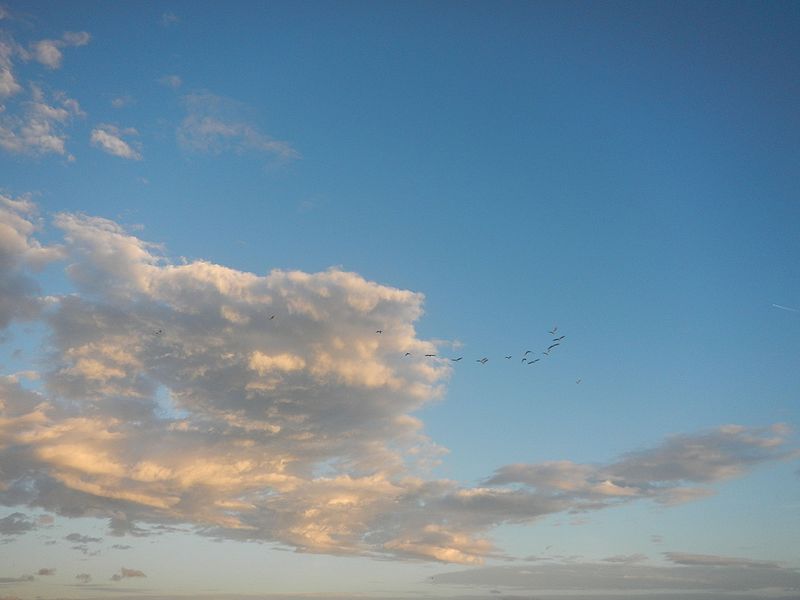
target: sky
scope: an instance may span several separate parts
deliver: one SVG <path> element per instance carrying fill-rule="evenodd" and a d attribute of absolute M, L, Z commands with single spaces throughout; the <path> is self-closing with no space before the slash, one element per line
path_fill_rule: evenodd
<path fill-rule="evenodd" d="M 6 2 L 0 6 L 0 599 L 318 600 L 628 598 L 634 600 L 800 598 L 800 364 L 800 201 L 800 4 L 789 2 L 76 2 Z"/>

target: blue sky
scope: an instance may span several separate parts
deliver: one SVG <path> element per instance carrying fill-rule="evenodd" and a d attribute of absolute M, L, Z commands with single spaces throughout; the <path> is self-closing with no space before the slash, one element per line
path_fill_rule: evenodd
<path fill-rule="evenodd" d="M 0 598 L 209 597 L 321 594 L 326 597 L 470 597 L 677 593 L 724 599 L 734 592 L 791 594 L 800 588 L 797 366 L 800 344 L 798 201 L 800 10 L 795 3 L 420 3 L 98 3 L 11 2 L 0 9 L 0 374 Z M 548 357 L 540 353 L 562 335 L 566 336 Z M 541 361 L 521 363 L 526 349 Z"/>

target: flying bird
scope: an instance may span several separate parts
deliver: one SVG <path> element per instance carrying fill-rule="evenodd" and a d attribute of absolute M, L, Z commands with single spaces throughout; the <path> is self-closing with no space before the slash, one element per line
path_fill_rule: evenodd
<path fill-rule="evenodd" d="M 526 350 L 526 353 L 525 351 L 524 356 L 526 356 L 533 351 L 529 350 Z"/>
<path fill-rule="evenodd" d="M 553 348 L 560 345 L 560 343 L 555 343 L 553 344 L 547 348 L 547 352 L 548 352 Z"/>
<path fill-rule="evenodd" d="M 404 356 L 407 357 L 412 355 L 412 353 L 410 352 L 406 352 Z"/>
<path fill-rule="evenodd" d="M 563 335 L 557 338 L 554 338 L 553 341 L 559 341 L 565 338 L 567 336 Z"/>
<path fill-rule="evenodd" d="M 159 329 L 153 332 L 154 335 L 159 335 L 163 334 L 163 330 L 161 329 Z"/>
<path fill-rule="evenodd" d="M 558 329 L 558 326 L 554 326 L 552 330 L 551 330 L 548 332 L 552 335 L 556 335 L 555 334 Z"/>
<path fill-rule="evenodd" d="M 506 359 L 510 359 L 513 357 L 510 355 L 505 356 Z"/>
<path fill-rule="evenodd" d="M 272 314 L 269 318 L 269 320 L 273 320 L 274 319 L 276 315 L 274 314 Z"/>
<path fill-rule="evenodd" d="M 434 357 L 437 355 L 435 354 L 425 354 L 425 357 Z"/>
<path fill-rule="evenodd" d="M 538 358 L 531 361 L 528 361 L 527 364 L 533 364 L 540 361 L 542 359 L 538 359 Z"/>
<path fill-rule="evenodd" d="M 483 357 L 483 358 L 477 360 L 476 362 L 478 362 L 482 364 L 484 364 L 489 361 L 487 357 Z"/>
<path fill-rule="evenodd" d="M 460 357 L 451 359 L 453 362 L 457 362 L 462 360 L 463 358 L 463 356 Z"/>
<path fill-rule="evenodd" d="M 579 378 L 576 380 L 576 384 L 580 384 L 582 380 L 583 379 Z"/>
<path fill-rule="evenodd" d="M 383 332 L 383 330 L 376 330 L 376 332 L 374 333 L 378 334 L 382 334 Z"/>

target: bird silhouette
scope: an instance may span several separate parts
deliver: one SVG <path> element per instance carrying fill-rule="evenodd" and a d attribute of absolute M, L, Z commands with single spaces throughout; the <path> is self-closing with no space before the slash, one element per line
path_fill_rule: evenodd
<path fill-rule="evenodd" d="M 382 334 L 383 332 L 383 330 L 376 330 L 376 332 L 374 333 L 378 334 Z"/>
<path fill-rule="evenodd" d="M 557 338 L 554 338 L 553 341 L 559 341 L 565 338 L 567 336 L 563 335 Z"/>
<path fill-rule="evenodd" d="M 552 335 L 556 335 L 555 334 L 558 329 L 558 326 L 554 326 L 552 330 L 551 330 L 548 332 Z"/>
<path fill-rule="evenodd" d="M 560 343 L 557 343 L 553 344 L 547 348 L 547 352 L 548 352 L 553 348 L 560 345 Z"/>
<path fill-rule="evenodd" d="M 410 352 L 406 352 L 404 356 L 407 357 L 407 356 L 411 356 L 413 354 Z"/>
<path fill-rule="evenodd" d="M 537 359 L 539 358 L 527 362 L 528 365 L 533 364 L 540 361 L 542 359 Z"/>
<path fill-rule="evenodd" d="M 478 362 L 482 364 L 485 364 L 489 359 L 485 357 L 482 358 L 477 360 L 476 362 Z"/>
<path fill-rule="evenodd" d="M 463 356 L 460 357 L 451 359 L 453 362 L 457 362 L 462 360 L 463 358 Z"/>
<path fill-rule="evenodd" d="M 437 355 L 435 354 L 425 354 L 425 357 L 434 357 Z"/>
<path fill-rule="evenodd" d="M 505 356 L 506 359 L 510 359 L 513 357 L 510 355 Z"/>

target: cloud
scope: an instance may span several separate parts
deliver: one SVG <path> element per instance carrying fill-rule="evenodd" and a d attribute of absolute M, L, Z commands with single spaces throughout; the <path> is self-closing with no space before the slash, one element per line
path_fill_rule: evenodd
<path fill-rule="evenodd" d="M 22 86 L 16 81 L 13 70 L 13 57 L 19 53 L 19 48 L 15 42 L 9 36 L 2 36 L 0 39 L 0 99 L 8 98 L 22 91 Z"/>
<path fill-rule="evenodd" d="M 23 513 L 15 512 L 1 519 L 0 520 L 0 535 L 8 536 L 15 535 L 20 535 L 36 528 L 35 522 Z"/>
<path fill-rule="evenodd" d="M 168 27 L 172 25 L 176 24 L 180 22 L 180 18 L 172 12 L 166 12 L 161 15 L 160 24 L 165 27 Z"/>
<path fill-rule="evenodd" d="M 743 570 L 737 565 L 711 566 L 653 566 L 637 564 L 617 564 L 582 562 L 534 565 L 485 567 L 436 575 L 430 579 L 433 584 L 451 584 L 523 590 L 532 593 L 547 591 L 560 594 L 613 593 L 646 598 L 658 593 L 684 594 L 717 592 L 714 598 L 738 598 L 740 592 L 769 592 L 779 598 L 800 589 L 800 574 L 797 570 L 775 566 L 754 566 Z"/>
<path fill-rule="evenodd" d="M 41 227 L 36 205 L 27 198 L 13 198 L 0 193 L 0 329 L 6 327 L 13 318 L 28 319 L 37 315 L 40 307 L 37 282 L 30 276 L 30 271 L 38 269 L 61 256 L 61 248 L 43 246 L 33 237 Z"/>
<path fill-rule="evenodd" d="M 60 40 L 51 40 L 47 39 L 36 42 L 31 45 L 30 54 L 33 59 L 51 69 L 56 69 L 60 68 L 62 62 L 63 56 L 61 49 L 67 47 L 77 47 L 87 45 L 90 40 L 90 35 L 86 32 L 65 32 Z"/>
<path fill-rule="evenodd" d="M 644 554 L 638 553 L 637 554 L 625 555 L 617 555 L 601 559 L 605 562 L 616 563 L 631 564 L 644 561 L 648 558 Z"/>
<path fill-rule="evenodd" d="M 187 108 L 187 115 L 178 130 L 178 140 L 181 146 L 189 151 L 214 154 L 219 154 L 224 152 L 264 154 L 285 160 L 299 158 L 299 153 L 287 142 L 275 140 L 262 132 L 245 116 L 248 111 L 244 106 L 230 99 L 207 93 L 197 93 L 185 96 L 184 101 Z"/>
<path fill-rule="evenodd" d="M 39 87 L 31 85 L 31 99 L 22 103 L 21 114 L 0 113 L 0 147 L 9 153 L 35 155 L 55 154 L 67 156 L 66 145 L 67 136 L 64 130 L 74 118 L 85 115 L 76 101 L 62 93 L 54 93 L 50 101 Z"/>
<path fill-rule="evenodd" d="M 93 129 L 90 136 L 91 144 L 110 154 L 123 158 L 134 160 L 141 160 L 142 156 L 141 153 L 134 149 L 129 143 L 122 139 L 122 135 L 137 135 L 138 133 L 135 129 L 131 128 L 122 130 L 112 125 L 105 124 Z"/>
<path fill-rule="evenodd" d="M 355 273 L 334 269 L 316 273 L 275 270 L 259 275 L 204 261 L 171 261 L 159 245 L 139 239 L 112 220 L 64 212 L 53 220 L 63 239 L 60 251 L 75 292 L 50 300 L 40 319 L 48 327 L 49 353 L 40 373 L 41 391 L 26 390 L 16 378 L 0 378 L 0 504 L 41 508 L 67 517 L 107 518 L 110 535 L 144 537 L 187 526 L 204 535 L 228 539 L 277 542 L 303 552 L 365 555 L 472 564 L 503 554 L 488 540 L 489 531 L 500 524 L 530 522 L 550 513 L 590 511 L 644 499 L 667 504 L 708 494 L 710 484 L 743 474 L 759 464 L 787 457 L 785 426 L 762 429 L 728 426 L 706 432 L 672 437 L 652 448 L 630 453 L 607 465 L 585 465 L 567 461 L 503 466 L 478 487 L 430 478 L 430 470 L 444 451 L 425 435 L 415 411 L 441 397 L 452 367 L 448 360 L 421 358 L 438 350 L 435 343 L 418 337 L 414 322 L 422 315 L 423 295 L 370 281 Z M 34 242 L 22 234 L 10 255 L 20 265 Z M 635 557 L 611 557 L 605 567 L 634 567 Z M 17 206 L 17 231 L 27 231 L 25 213 Z M 74 533 L 66 539 L 82 544 L 100 540 Z"/>
<path fill-rule="evenodd" d="M 41 568 L 37 571 L 37 575 L 42 576 L 51 576 L 55 575 L 57 569 L 53 568 Z"/>
<path fill-rule="evenodd" d="M 764 561 L 733 557 L 713 555 L 693 554 L 677 552 L 664 552 L 664 556 L 671 562 L 682 565 L 699 566 L 717 566 L 734 567 L 757 568 L 771 568 L 775 569 L 780 568 L 780 564 L 774 561 Z"/>
<path fill-rule="evenodd" d="M 596 508 L 640 498 L 648 498 L 664 504 L 675 504 L 701 498 L 714 492 L 708 487 L 694 487 L 694 484 L 707 484 L 739 476 L 757 464 L 790 457 L 791 453 L 783 447 L 787 431 L 784 425 L 758 429 L 729 425 L 705 433 L 673 436 L 655 448 L 628 453 L 609 465 L 586 465 L 565 461 L 534 464 L 517 464 L 504 466 L 485 482 L 489 485 L 522 485 L 544 495 L 571 499 L 578 508 Z"/>
<path fill-rule="evenodd" d="M 71 542 L 76 543 L 84 544 L 89 543 L 94 543 L 101 542 L 103 538 L 92 537 L 76 533 L 72 533 L 67 535 L 64 539 Z"/>
<path fill-rule="evenodd" d="M 159 83 L 166 87 L 176 90 L 181 87 L 182 83 L 182 78 L 177 75 L 174 74 L 170 75 L 166 75 L 159 79 Z"/>
<path fill-rule="evenodd" d="M 111 100 L 111 104 L 113 108 L 120 109 L 134 103 L 133 96 L 125 95 L 115 97 Z"/>
<path fill-rule="evenodd" d="M 145 578 L 146 576 L 142 571 L 134 569 L 128 569 L 122 566 L 119 573 L 114 574 L 110 579 L 114 581 L 119 581 L 123 579 L 130 578 Z"/>

